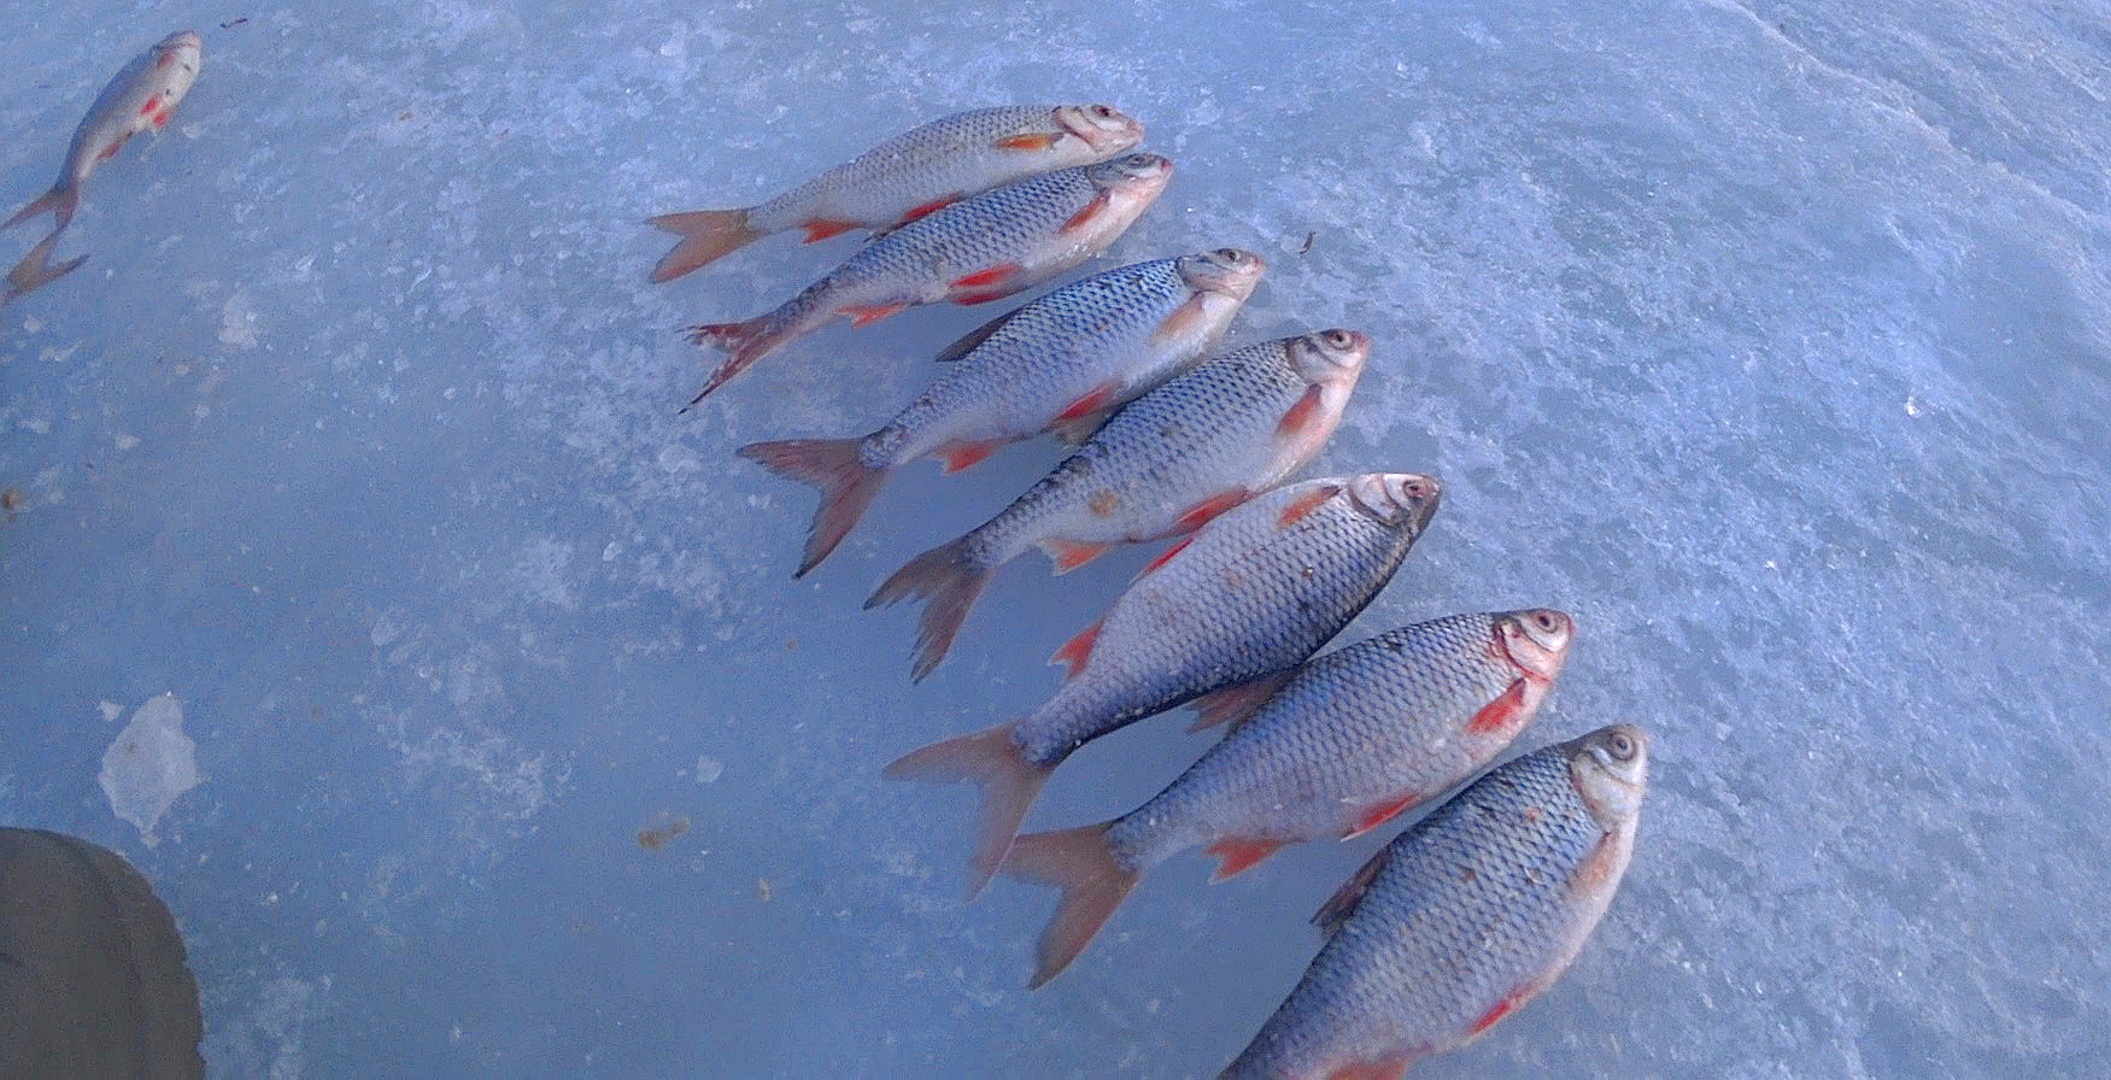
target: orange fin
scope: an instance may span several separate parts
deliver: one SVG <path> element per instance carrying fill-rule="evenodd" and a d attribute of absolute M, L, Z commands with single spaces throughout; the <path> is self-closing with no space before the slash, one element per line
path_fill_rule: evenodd
<path fill-rule="evenodd" d="M 1006 263 L 984 269 L 964 276 L 952 282 L 949 288 L 958 289 L 973 289 L 1000 284 L 1020 273 L 1023 267 L 1016 263 Z"/>
<path fill-rule="evenodd" d="M 1105 410 L 1120 392 L 1122 384 L 1118 381 L 1109 381 L 1096 387 L 1070 404 L 1056 416 L 1051 426 L 1075 421 Z"/>
<path fill-rule="evenodd" d="M 1162 321 L 1153 333 L 1151 341 L 1155 344 L 1161 344 L 1189 333 L 1202 318 L 1205 310 L 1203 295 L 1198 295 L 1185 302 Z"/>
<path fill-rule="evenodd" d="M 1099 931 L 1138 881 L 1140 875 L 1120 865 L 1105 840 L 1112 821 L 1095 825 L 1018 837 L 1001 866 L 1007 876 L 1057 886 L 1063 891 L 1056 912 L 1040 938 L 1037 951 L 1037 969 L 1028 986 L 1037 989 L 1069 966 Z"/>
<path fill-rule="evenodd" d="M 1027 151 L 1045 151 L 1053 147 L 1062 136 L 1052 133 L 1010 135 L 996 140 L 993 145 L 1001 149 Z"/>
<path fill-rule="evenodd" d="M 665 214 L 648 219 L 647 224 L 664 231 L 680 235 L 684 238 L 656 265 L 650 278 L 654 283 L 662 283 L 709 264 L 761 237 L 764 233 L 751 227 L 746 209 L 716 211 L 699 211 Z"/>
<path fill-rule="evenodd" d="M 802 561 L 794 577 L 803 577 L 837 547 L 855 525 L 888 477 L 887 470 L 867 467 L 860 457 L 863 439 L 795 440 L 750 444 L 735 451 L 739 456 L 759 463 L 781 476 L 820 488 L 822 498 L 811 525 Z"/>
<path fill-rule="evenodd" d="M 1529 985 L 1514 990 L 1493 1006 L 1469 1028 L 1471 1035 L 1478 1035 L 1484 1032 L 1509 1015 L 1533 996 L 1537 989 Z"/>
<path fill-rule="evenodd" d="M 984 342 L 1024 308 L 1008 312 L 995 318 L 965 335 L 941 351 L 934 359 L 939 362 L 952 362 L 960 360 Z"/>
<path fill-rule="evenodd" d="M 1384 870 L 1392 851 L 1392 845 L 1388 844 L 1367 861 L 1316 913 L 1311 921 L 1320 928 L 1324 936 L 1331 937 L 1352 914 L 1376 878 Z"/>
<path fill-rule="evenodd" d="M 1245 502 L 1250 496 L 1242 489 L 1219 494 L 1208 499 L 1187 511 L 1175 523 L 1174 530 L 1176 534 L 1194 531 L 1225 512 Z"/>
<path fill-rule="evenodd" d="M 1415 1060 L 1414 1055 L 1407 1053 L 1401 1053 L 1370 1061 L 1361 1061 L 1341 1066 L 1329 1073 L 1326 1080 L 1400 1080 Z"/>
<path fill-rule="evenodd" d="M 1067 234 L 1085 226 L 1110 203 L 1110 195 L 1106 189 L 1099 190 L 1090 202 L 1064 223 L 1059 232 Z"/>
<path fill-rule="evenodd" d="M 1466 727 L 1467 733 L 1477 735 L 1491 735 L 1499 733 L 1518 719 L 1525 709 L 1525 681 L 1521 679 L 1516 681 L 1500 696 L 1478 711 Z"/>
<path fill-rule="evenodd" d="M 866 610 L 889 605 L 910 597 L 929 601 L 920 621 L 912 677 L 917 682 L 929 675 L 944 658 L 973 604 L 989 582 L 992 570 L 976 561 L 968 552 L 967 536 L 918 555 L 883 583 L 865 603 Z"/>
<path fill-rule="evenodd" d="M 943 471 L 949 474 L 968 468 L 985 460 L 997 450 L 1008 444 L 1009 440 L 999 438 L 974 442 L 957 442 L 948 444 L 937 451 L 944 464 Z"/>
<path fill-rule="evenodd" d="M 1074 679 L 1084 672 L 1090 655 L 1102 628 L 1103 620 L 1092 624 L 1066 642 L 1052 657 L 1050 663 L 1065 663 L 1070 666 L 1065 680 Z"/>
<path fill-rule="evenodd" d="M 1286 841 L 1270 839 L 1228 838 L 1210 845 L 1206 850 L 1207 854 L 1219 858 L 1221 863 L 1211 878 L 1212 883 L 1219 882 L 1245 871 L 1265 860 L 1285 845 Z"/>
<path fill-rule="evenodd" d="M 1278 436 L 1292 436 L 1298 434 L 1317 417 L 1321 405 L 1322 387 L 1312 385 L 1299 400 L 1286 413 L 1277 426 Z"/>
<path fill-rule="evenodd" d="M 859 223 L 833 220 L 818 220 L 804 223 L 802 227 L 806 234 L 803 242 L 812 243 L 838 236 L 861 227 Z"/>
<path fill-rule="evenodd" d="M 1294 675 L 1296 669 L 1288 669 L 1253 680 L 1217 690 L 1196 699 L 1192 703 L 1198 715 L 1188 731 L 1198 732 L 1223 723 L 1234 730 L 1248 719 Z"/>
<path fill-rule="evenodd" d="M 1137 576 L 1140 578 L 1161 568 L 1192 543 L 1195 538 L 1191 535 L 1183 538 L 1178 542 L 1167 549 L 1143 568 Z"/>
<path fill-rule="evenodd" d="M 969 782 L 981 785 L 983 794 L 969 893 L 970 900 L 986 886 L 1012 845 L 1021 822 L 1054 767 L 1028 762 L 1012 738 L 1017 721 L 927 746 L 895 760 L 883 772 L 888 779 L 954 783 Z"/>
<path fill-rule="evenodd" d="M 1340 491 L 1339 487 L 1327 485 L 1316 489 L 1295 501 L 1285 508 L 1278 520 L 1278 529 L 1287 529 L 1324 504 Z"/>
<path fill-rule="evenodd" d="M 1359 836 L 1383 824 L 1419 802 L 1421 797 L 1416 794 L 1408 794 L 1377 803 L 1365 810 L 1359 817 L 1355 825 L 1341 838 L 1345 840 Z"/>
<path fill-rule="evenodd" d="M 953 193 L 920 205 L 907 212 L 897 223 L 895 227 L 924 217 L 957 202 L 962 196 L 958 193 Z"/>
<path fill-rule="evenodd" d="M 889 317 L 907 309 L 911 304 L 904 302 L 890 304 L 858 307 L 848 307 L 839 309 L 839 313 L 850 317 L 853 327 L 860 327 Z"/>
<path fill-rule="evenodd" d="M 1112 544 L 1075 542 L 1055 537 L 1040 544 L 1054 562 L 1054 573 L 1062 574 L 1078 568 L 1098 558 L 1112 548 Z"/>

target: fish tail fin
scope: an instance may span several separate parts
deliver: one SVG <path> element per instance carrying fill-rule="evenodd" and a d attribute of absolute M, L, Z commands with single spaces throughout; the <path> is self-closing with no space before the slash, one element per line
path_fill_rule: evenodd
<path fill-rule="evenodd" d="M 63 229 L 56 229 L 31 249 L 6 277 L 7 288 L 0 302 L 4 303 L 50 283 L 74 271 L 90 257 L 85 254 L 55 265 L 49 264 L 49 257 Z"/>
<path fill-rule="evenodd" d="M 1054 767 L 1029 762 L 1012 738 L 1019 722 L 1013 721 L 973 734 L 936 743 L 902 756 L 883 771 L 888 779 L 934 782 L 973 782 L 982 785 L 983 795 L 968 898 L 978 895 L 993 877 L 1011 847 L 1023 819 Z"/>
<path fill-rule="evenodd" d="M 890 474 L 887 469 L 866 466 L 860 456 L 863 439 L 820 440 L 814 439 L 756 443 L 739 448 L 737 455 L 760 464 L 779 475 L 820 489 L 821 501 L 811 525 L 802 561 L 794 577 L 803 576 L 831 553 L 854 527 Z"/>
<path fill-rule="evenodd" d="M 735 323 L 706 324 L 689 327 L 685 332 L 693 343 L 717 348 L 730 354 L 687 407 L 693 407 L 726 382 L 771 351 L 780 343 L 780 338 L 774 333 L 772 313 Z"/>
<path fill-rule="evenodd" d="M 1001 867 L 1006 876 L 1057 886 L 1063 891 L 1056 911 L 1039 940 L 1036 970 L 1028 988 L 1039 988 L 1069 966 L 1096 935 L 1138 881 L 1141 875 L 1120 865 L 1107 841 L 1111 821 L 1084 827 L 1026 835 L 1015 840 Z"/>
<path fill-rule="evenodd" d="M 10 228 L 47 211 L 54 213 L 58 229 L 62 229 L 69 224 L 78 206 L 79 196 L 77 187 L 70 184 L 61 184 L 53 187 L 23 207 L 4 223 L 0 225 L 0 229 Z"/>
<path fill-rule="evenodd" d="M 766 235 L 750 224 L 748 209 L 673 212 L 648 219 L 648 225 L 684 237 L 654 268 L 650 279 L 655 283 L 663 283 L 698 269 Z"/>
<path fill-rule="evenodd" d="M 929 601 L 920 621 L 912 678 L 920 682 L 943 660 L 973 604 L 987 584 L 992 572 L 973 558 L 967 549 L 970 535 L 917 556 L 886 580 L 865 603 L 866 609 L 890 605 L 910 596 Z"/>

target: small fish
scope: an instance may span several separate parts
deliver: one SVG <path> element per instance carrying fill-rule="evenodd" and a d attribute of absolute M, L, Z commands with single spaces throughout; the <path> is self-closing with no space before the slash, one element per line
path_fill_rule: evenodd
<path fill-rule="evenodd" d="M 77 269 L 89 256 L 84 254 L 53 266 L 49 264 L 49 259 L 59 237 L 64 231 L 64 225 L 54 230 L 30 250 L 7 275 L 5 293 L 0 295 L 0 307 Z"/>
<path fill-rule="evenodd" d="M 1141 144 L 1143 126 L 1110 106 L 1100 105 L 1008 106 L 968 111 L 934 121 L 896 137 L 778 197 L 751 208 L 664 214 L 647 223 L 685 238 L 654 268 L 652 281 L 664 282 L 702 267 L 762 237 L 799 227 L 809 243 L 857 229 L 885 229 L 922 217 L 964 197 L 1043 172 L 1105 161 Z"/>
<path fill-rule="evenodd" d="M 1168 709 L 1192 702 L 1203 715 L 1197 727 L 1232 721 L 1256 708 L 1290 677 L 1292 670 L 1357 616 L 1390 580 L 1438 509 L 1441 489 L 1434 477 L 1373 473 L 1284 485 L 1224 514 L 1153 562 L 1099 620 L 1065 644 L 1052 660 L 1070 664 L 1068 680 L 1048 701 L 1023 718 L 909 753 L 886 768 L 888 778 L 982 784 L 985 800 L 972 868 L 971 895 L 984 887 L 1002 861 L 1025 814 L 1055 767 L 1086 742 Z"/>
<path fill-rule="evenodd" d="M 925 455 L 943 456 L 947 473 L 974 465 L 1004 444 L 1048 430 L 1090 433 L 1108 413 L 1206 355 L 1216 345 L 1266 268 L 1259 256 L 1235 249 L 1222 250 L 1122 267 L 1067 285 L 976 330 L 940 355 L 941 360 L 958 360 L 939 381 L 881 428 L 861 439 L 784 441 L 748 445 L 737 452 L 786 477 L 821 488 L 822 494 L 797 577 L 821 562 L 846 536 L 894 469 Z"/>
<path fill-rule="evenodd" d="M 1646 782 L 1648 741 L 1641 728 L 1620 724 L 1516 759 L 1492 771 L 1377 853 L 1314 917 L 1327 939 L 1300 983 L 1223 1075 L 1224 1080 L 1398 1076 L 1418 1060 L 1463 1046 L 1551 985 L 1571 963 L 1608 908 L 1629 861 Z"/>
<path fill-rule="evenodd" d="M 1001 866 L 1005 874 L 1062 888 L 1062 900 L 1041 942 L 1033 988 L 1044 984 L 1074 961 L 1146 871 L 1190 847 L 1203 846 L 1221 861 L 1214 881 L 1248 870 L 1288 844 L 1329 837 L 1357 837 L 1471 777 L 1511 744 L 1537 710 L 1562 666 L 1574 629 L 1568 615 L 1554 610 L 1457 615 L 1401 628 L 1308 662 L 1258 709 L 1162 792 L 1128 815 L 1101 824 L 1019 837 Z"/>
<path fill-rule="evenodd" d="M 744 322 L 695 326 L 688 331 L 693 342 L 715 346 L 730 354 L 691 405 L 764 356 L 841 314 L 861 326 L 918 304 L 946 301 L 967 305 L 998 299 L 1055 277 L 1099 253 L 1116 240 L 1162 192 L 1172 172 L 1172 162 L 1156 154 L 1136 153 L 1095 165 L 1057 170 L 981 193 L 915 220 L 871 242 L 836 269 L 777 309 Z"/>
<path fill-rule="evenodd" d="M 1277 484 L 1311 460 L 1330 438 L 1369 355 L 1369 339 L 1359 332 L 1339 329 L 1251 345 L 1213 357 L 1138 398 L 1111 417 L 1099 431 L 1004 511 L 963 537 L 918 556 L 882 584 L 865 605 L 868 609 L 913 597 L 930 601 L 920 622 L 914 677 L 921 680 L 941 661 L 969 610 L 995 570 L 1037 545 L 1050 556 L 1059 574 L 1085 564 L 1114 546 L 1182 535 Z"/>
<path fill-rule="evenodd" d="M 127 64 L 105 87 L 75 131 L 59 178 L 50 190 L 21 209 L 0 228 L 7 228 L 50 210 L 60 230 L 70 223 L 77 209 L 82 184 L 101 162 L 113 156 L 131 137 L 147 129 L 162 129 L 199 74 L 203 39 L 195 32 L 187 30 L 173 33 Z"/>

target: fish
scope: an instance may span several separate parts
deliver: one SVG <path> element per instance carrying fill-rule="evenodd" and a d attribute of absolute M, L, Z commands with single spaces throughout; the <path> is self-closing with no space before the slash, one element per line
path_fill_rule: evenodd
<path fill-rule="evenodd" d="M 952 363 L 947 374 L 879 429 L 861 438 L 792 440 L 751 444 L 736 451 L 783 476 L 821 488 L 822 495 L 796 577 L 802 577 L 830 554 L 854 526 L 893 470 L 927 454 L 943 457 L 947 473 L 970 467 L 1009 442 L 1053 430 L 1068 436 L 1091 432 L 1111 411 L 1204 357 L 1216 345 L 1266 269 L 1264 260 L 1250 252 L 1228 248 L 1117 268 L 1065 286 L 977 329 L 939 355 Z"/>
<path fill-rule="evenodd" d="M 729 354 L 690 406 L 760 359 L 841 314 L 861 326 L 919 304 L 947 301 L 970 305 L 1002 298 L 1066 272 L 1107 248 L 1155 201 L 1172 175 L 1172 162 L 1156 154 L 1136 153 L 1097 164 L 1052 171 L 975 195 L 908 223 L 868 244 L 837 268 L 776 309 L 743 322 L 699 325 L 686 330 L 693 343 L 713 346 Z"/>
<path fill-rule="evenodd" d="M 997 569 L 1037 545 L 1050 556 L 1059 575 L 1083 565 L 1115 546 L 1183 535 L 1287 478 L 1314 458 L 1331 436 L 1369 355 L 1370 340 L 1358 331 L 1337 329 L 1259 343 L 1220 354 L 1165 382 L 1115 413 L 1101 429 L 1005 510 L 960 538 L 917 556 L 884 582 L 865 603 L 867 610 L 914 597 L 929 601 L 921 618 L 912 675 L 920 682 L 944 657 L 973 603 Z"/>
<path fill-rule="evenodd" d="M 79 268 L 90 256 L 84 254 L 55 265 L 50 264 L 49 259 L 58 239 L 65 229 L 61 226 L 55 229 L 29 251 L 7 275 L 5 292 L 0 294 L 0 307 Z"/>
<path fill-rule="evenodd" d="M 885 768 L 889 779 L 979 783 L 984 801 L 971 868 L 970 897 L 981 891 L 1001 864 L 1026 813 L 1055 768 L 1084 743 L 1166 710 L 1193 703 L 1204 726 L 1235 721 L 1268 699 L 1308 657 L 1356 617 L 1390 581 L 1440 507 L 1441 486 L 1435 477 L 1409 473 L 1370 473 L 1285 484 L 1227 512 L 1154 560 L 1098 620 L 1068 641 L 1050 661 L 1069 664 L 1068 678 L 1052 697 L 1022 718 L 910 752 Z"/>
<path fill-rule="evenodd" d="M 1353 839 L 1440 795 L 1484 768 L 1522 733 L 1558 676 L 1573 636 L 1573 621 L 1561 611 L 1542 610 L 1460 614 L 1403 627 L 1310 661 L 1173 783 L 1131 813 L 1094 825 L 1019 837 L 1002 864 L 1003 874 L 1063 889 L 1059 907 L 1040 943 L 1032 988 L 1043 985 L 1071 964 L 1148 870 L 1190 847 L 1202 846 L 1221 863 L 1212 881 L 1221 881 L 1257 865 L 1285 845 L 1328 837 Z"/>
<path fill-rule="evenodd" d="M 193 30 L 174 32 L 125 65 L 106 85 L 74 132 L 59 178 L 50 189 L 14 214 L 0 228 L 9 228 L 49 210 L 60 230 L 69 225 L 77 209 L 82 185 L 100 163 L 112 157 L 133 136 L 147 130 L 163 128 L 196 79 L 201 64 L 202 38 Z"/>
<path fill-rule="evenodd" d="M 1608 909 L 1629 863 L 1646 784 L 1649 739 L 1639 726 L 1617 725 L 1525 755 L 1493 770 L 1379 851 L 1314 916 L 1326 940 L 1296 988 L 1221 1076 L 1225 1080 L 1398 1076 L 1418 1060 L 1459 1048 L 1551 986 L 1572 962 Z"/>
<path fill-rule="evenodd" d="M 1109 105 L 1093 105 L 1007 106 L 967 111 L 936 120 L 899 135 L 767 202 L 741 209 L 681 212 L 652 217 L 647 224 L 684 237 L 654 269 L 650 279 L 659 284 L 687 274 L 763 237 L 802 228 L 809 243 L 859 229 L 884 230 L 917 219 L 965 197 L 1049 170 L 1102 162 L 1139 146 L 1145 134 L 1142 125 Z"/>

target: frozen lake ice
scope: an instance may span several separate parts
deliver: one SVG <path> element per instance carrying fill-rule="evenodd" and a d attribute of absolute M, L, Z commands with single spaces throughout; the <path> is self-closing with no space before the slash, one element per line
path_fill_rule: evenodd
<path fill-rule="evenodd" d="M 2101 774 L 2111 709 L 2111 9 L 2103 5 L 1806 2 L 1032 5 L 317 3 L 271 10 L 88 0 L 0 38 L 0 194 L 11 208 L 49 185 L 73 126 L 112 71 L 173 28 L 205 33 L 203 74 L 163 138 L 138 140 L 96 174 L 58 255 L 93 254 L 83 270 L 0 311 L 0 486 L 22 494 L 0 531 L 0 824 L 64 830 L 119 849 L 156 885 L 189 940 L 215 1075 L 1212 1075 L 1243 1046 L 1318 948 L 1306 918 L 1394 830 L 1295 850 L 1214 889 L 1198 852 L 1154 872 L 1074 969 L 1039 993 L 1022 990 L 1052 893 L 1008 882 L 963 905 L 972 794 L 879 779 L 895 754 L 1025 712 L 1057 683 L 1046 656 L 1105 607 L 1154 546 L 1052 580 L 1036 558 L 1002 573 L 931 680 L 907 681 L 913 613 L 857 610 L 877 580 L 998 509 L 1057 458 L 1042 440 L 955 477 L 906 469 L 828 565 L 791 581 L 813 496 L 731 455 L 746 441 L 869 431 L 934 375 L 928 356 L 993 312 L 943 307 L 812 334 L 681 416 L 708 367 L 674 328 L 773 306 L 852 250 L 773 239 L 665 287 L 645 283 L 668 240 L 639 223 L 654 212 L 754 202 L 917 122 L 982 103 L 1108 100 L 1140 119 L 1179 169 L 1162 201 L 1092 269 L 1214 246 L 1247 246 L 1272 263 L 1231 342 L 1346 324 L 1376 343 L 1340 433 L 1311 474 L 1398 468 L 1442 477 L 1445 509 L 1348 640 L 1449 612 L 1550 604 L 1576 615 L 1579 644 L 1522 750 L 1624 719 L 1650 728 L 1655 762 L 1633 868 L 1605 923 L 1559 985 L 1427 1076 L 2085 1075 L 2111 1072 L 2111 806 Z M 1080 825 L 1135 806 L 1201 752 L 1182 720 L 1157 720 L 1089 746 L 1057 776 L 1028 825 Z M 195 779 L 141 834 L 98 781 L 126 721 L 168 694 L 195 749 Z"/>

